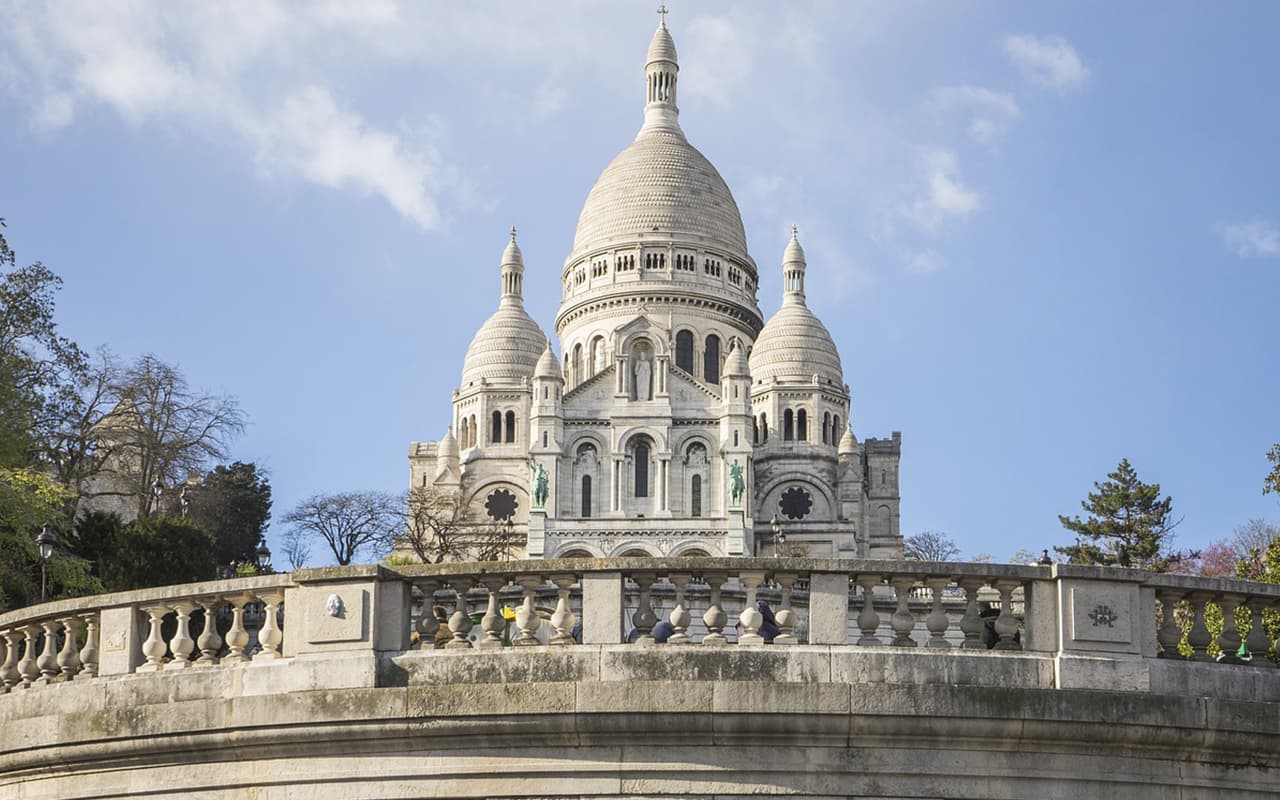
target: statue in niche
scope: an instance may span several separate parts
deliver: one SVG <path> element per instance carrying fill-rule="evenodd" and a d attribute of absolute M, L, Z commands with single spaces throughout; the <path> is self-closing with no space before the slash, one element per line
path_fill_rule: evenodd
<path fill-rule="evenodd" d="M 745 483 L 743 475 L 743 467 L 736 459 L 729 467 L 729 488 L 731 505 L 740 507 L 745 489 Z"/>
<path fill-rule="evenodd" d="M 530 463 L 534 488 L 534 506 L 537 508 L 544 508 L 549 492 L 549 476 L 542 464 L 531 460 Z"/>
<path fill-rule="evenodd" d="M 647 350 L 637 349 L 636 354 L 636 359 L 633 369 L 634 383 L 634 400 L 652 400 L 652 365 Z"/>

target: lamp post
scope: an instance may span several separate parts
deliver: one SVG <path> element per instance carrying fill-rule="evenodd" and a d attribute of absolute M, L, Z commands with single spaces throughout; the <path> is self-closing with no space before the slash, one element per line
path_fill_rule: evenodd
<path fill-rule="evenodd" d="M 160 502 L 164 487 L 160 477 L 157 477 L 152 485 L 153 502 L 153 506 L 152 510 L 153 514 L 158 514 L 160 510 Z"/>
<path fill-rule="evenodd" d="M 504 560 L 510 562 L 510 551 L 512 544 L 512 537 L 514 524 L 512 517 L 508 517 L 505 522 L 505 536 L 503 542 L 503 546 Z"/>
<path fill-rule="evenodd" d="M 49 526 L 45 524 L 36 539 L 38 549 L 41 561 L 41 601 L 45 602 L 47 595 L 47 565 L 57 542 L 56 536 L 50 530 Z"/>
<path fill-rule="evenodd" d="M 775 513 L 770 522 L 770 526 L 772 533 L 774 548 L 774 556 L 781 556 L 780 548 L 786 541 L 786 537 L 782 530 L 782 525 Z"/>
<path fill-rule="evenodd" d="M 263 536 L 255 552 L 257 563 L 258 574 L 269 574 L 272 572 L 271 559 L 271 553 Z"/>

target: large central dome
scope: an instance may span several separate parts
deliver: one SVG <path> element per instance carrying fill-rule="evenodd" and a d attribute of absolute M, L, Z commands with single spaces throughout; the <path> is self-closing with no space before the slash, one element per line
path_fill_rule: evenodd
<path fill-rule="evenodd" d="M 747 252 L 745 233 L 739 210 L 728 187 L 713 165 L 676 129 L 655 127 L 646 129 L 606 167 L 589 194 L 579 218 L 573 248 L 575 254 L 620 240 L 633 240 L 654 232 L 718 244 L 737 255 L 745 256 Z"/>

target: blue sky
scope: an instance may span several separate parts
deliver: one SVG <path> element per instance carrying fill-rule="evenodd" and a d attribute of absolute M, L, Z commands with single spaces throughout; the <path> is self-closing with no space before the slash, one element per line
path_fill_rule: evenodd
<path fill-rule="evenodd" d="M 945 530 L 969 553 L 1012 554 L 1068 541 L 1058 522 L 1123 457 L 1174 498 L 1180 546 L 1202 546 L 1255 516 L 1280 522 L 1280 502 L 1261 493 L 1267 447 L 1280 440 L 1280 373 L 1274 322 L 1280 287 L 1280 107 L 1275 104 L 1280 10 L 1272 4 L 952 3 L 672 2 L 669 23 L 681 57 L 681 124 L 734 190 L 761 275 L 760 302 L 767 315 L 779 306 L 781 253 L 793 222 L 809 255 L 809 300 L 840 348 L 859 438 L 903 432 L 902 531 Z M 87 347 L 106 345 L 127 358 L 146 352 L 180 363 L 193 385 L 238 396 L 252 423 L 234 454 L 270 469 L 278 516 L 310 493 L 406 485 L 408 442 L 442 435 L 468 341 L 498 302 L 498 260 L 511 225 L 519 227 L 529 311 L 549 331 L 559 299 L 558 277 L 584 197 L 600 171 L 633 137 L 642 119 L 644 53 L 656 20 L 653 3 L 258 3 L 0 3 L 0 211 L 21 261 L 42 260 L 66 280 L 57 312 L 66 333 Z"/>

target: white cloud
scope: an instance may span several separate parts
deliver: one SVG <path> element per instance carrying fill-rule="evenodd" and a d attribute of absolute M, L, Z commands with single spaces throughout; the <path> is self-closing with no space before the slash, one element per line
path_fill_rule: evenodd
<path fill-rule="evenodd" d="M 1229 250 L 1236 255 L 1243 258 L 1259 258 L 1280 256 L 1280 227 L 1265 220 L 1256 219 L 1246 221 L 1218 224 L 1214 228 Z"/>
<path fill-rule="evenodd" d="M 928 150 L 921 155 L 920 164 L 921 181 L 919 191 L 905 214 L 926 231 L 931 231 L 947 219 L 965 219 L 981 207 L 981 198 L 977 192 L 965 186 L 960 179 L 958 163 L 954 153 L 947 150 Z"/>
<path fill-rule="evenodd" d="M 1002 141 L 1010 124 L 1021 116 L 1020 107 L 1012 94 L 981 87 L 965 85 L 939 88 L 931 93 L 931 104 L 940 111 L 957 111 L 969 116 L 969 136 L 978 143 L 993 147 Z"/>
<path fill-rule="evenodd" d="M 1039 37 L 1029 34 L 1007 35 L 1002 41 L 1002 50 L 1019 68 L 1025 80 L 1037 86 L 1060 91 L 1077 88 L 1085 82 L 1089 74 L 1076 52 L 1066 40 L 1058 36 Z"/>
<path fill-rule="evenodd" d="M 906 253 L 904 259 L 906 269 L 910 272 L 923 275 L 939 271 L 944 265 L 942 257 L 936 250 L 926 248 L 926 250 Z"/>

